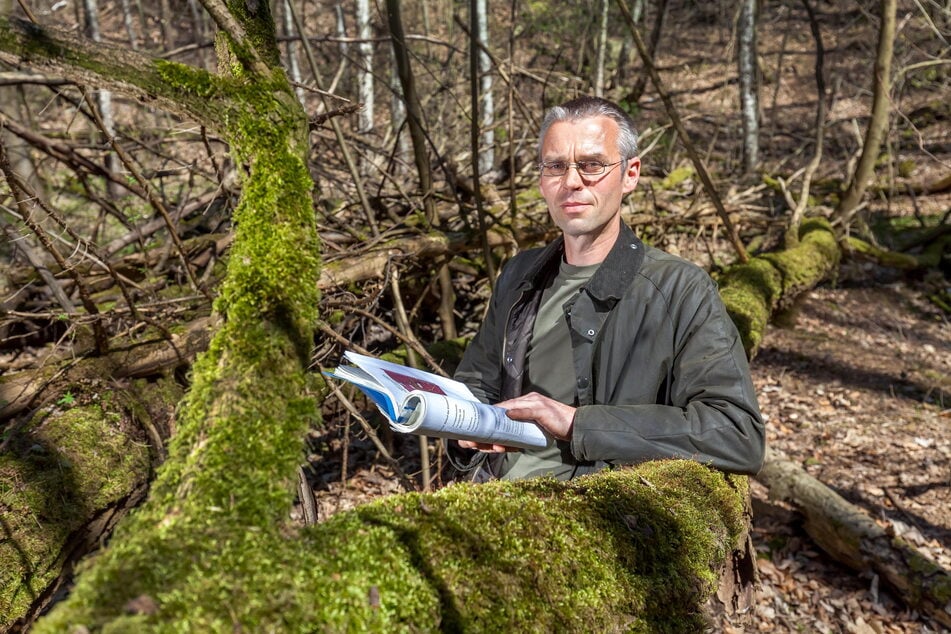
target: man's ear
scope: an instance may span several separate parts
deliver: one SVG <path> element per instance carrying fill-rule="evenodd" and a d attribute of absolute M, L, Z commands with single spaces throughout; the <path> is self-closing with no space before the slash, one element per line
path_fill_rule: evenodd
<path fill-rule="evenodd" d="M 626 163 L 624 175 L 623 188 L 624 193 L 629 193 L 635 189 L 639 181 L 641 162 L 637 156 L 626 161 Z"/>

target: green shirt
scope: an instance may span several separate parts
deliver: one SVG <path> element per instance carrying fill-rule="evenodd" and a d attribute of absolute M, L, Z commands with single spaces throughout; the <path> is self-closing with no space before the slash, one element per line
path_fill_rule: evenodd
<path fill-rule="evenodd" d="M 574 266 L 562 261 L 558 274 L 543 292 L 527 354 L 527 379 L 524 392 L 534 391 L 566 404 L 576 404 L 575 388 L 576 380 L 568 324 L 565 314 L 565 305 L 573 300 L 601 264 Z M 576 475 L 577 466 L 571 453 L 568 442 L 551 440 L 544 449 L 507 453 L 503 459 L 500 471 L 503 479 L 511 480 L 548 475 L 564 480 Z"/>

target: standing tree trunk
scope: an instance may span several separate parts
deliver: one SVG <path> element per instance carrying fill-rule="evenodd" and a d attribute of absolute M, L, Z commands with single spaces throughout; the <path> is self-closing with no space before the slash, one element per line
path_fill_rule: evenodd
<path fill-rule="evenodd" d="M 472 33 L 475 37 L 476 46 L 473 51 L 477 61 L 478 89 L 481 116 L 478 120 L 481 129 L 479 153 L 478 158 L 479 174 L 484 175 L 488 173 L 493 169 L 495 160 L 494 153 L 494 129 L 495 111 L 492 90 L 493 85 L 491 60 L 487 52 L 489 44 L 489 36 L 487 6 L 486 0 L 475 0 L 470 4 L 475 18 L 472 25 Z"/>
<path fill-rule="evenodd" d="M 647 49 L 651 60 L 656 59 L 656 53 L 663 30 L 664 22 L 667 11 L 668 0 L 659 0 L 656 10 L 657 14 L 653 24 Z M 649 78 L 648 72 L 641 71 L 638 76 L 634 86 L 621 101 L 632 106 L 637 104 L 645 89 Z M 644 0 L 635 0 L 633 11 L 638 11 L 637 17 L 631 15 L 631 29 L 638 20 L 645 4 Z"/>
<path fill-rule="evenodd" d="M 861 157 L 846 191 L 843 195 L 833 214 L 834 220 L 842 226 L 848 226 L 858 209 L 874 170 L 875 163 L 888 126 L 890 81 L 896 23 L 896 10 L 897 0 L 881 0 L 880 4 L 881 20 L 876 61 L 874 66 L 873 89 L 873 100 L 870 120 L 866 132 Z"/>
<path fill-rule="evenodd" d="M 605 64 L 607 44 L 608 20 L 610 0 L 602 0 L 600 9 L 601 13 L 598 31 L 597 52 L 594 82 L 594 92 L 597 97 L 604 97 L 605 71 Z"/>
<path fill-rule="evenodd" d="M 295 30 L 293 22 L 292 11 L 289 5 L 293 0 L 285 0 L 282 13 L 283 15 L 283 28 L 284 32 L 287 37 L 287 43 L 286 47 L 288 71 L 289 71 L 291 80 L 298 84 L 303 83 L 302 75 L 298 59 L 297 44 L 295 41 Z M 295 91 L 299 100 L 303 102 L 305 95 L 303 87 L 297 87 Z"/>
<path fill-rule="evenodd" d="M 357 33 L 359 40 L 358 48 L 360 65 L 358 76 L 358 97 L 362 107 L 359 113 L 358 132 L 367 133 L 373 129 L 374 123 L 373 50 L 369 0 L 356 0 Z"/>
<path fill-rule="evenodd" d="M 398 172 L 403 172 L 403 164 L 409 162 L 410 150 L 407 135 L 403 133 L 407 123 L 405 103 L 403 99 L 398 70 L 395 49 L 390 49 L 391 62 L 390 66 L 391 70 L 389 83 L 391 96 L 390 108 L 391 116 L 391 128 L 394 135 L 396 146 L 393 153 L 399 160 L 394 162 L 394 169 Z"/>
<path fill-rule="evenodd" d="M 108 90 L 98 90 L 95 94 L 95 100 L 102 123 L 102 134 L 107 137 L 104 141 L 107 146 L 116 133 L 113 114 L 112 99 L 112 93 Z M 102 42 L 99 18 L 98 0 L 84 0 L 85 19 L 86 29 L 89 36 L 94 42 Z M 108 170 L 114 174 L 120 173 L 120 163 L 115 153 L 110 151 L 106 157 L 106 165 Z M 116 199 L 121 195 L 121 190 L 114 181 L 108 181 L 107 186 L 111 198 Z"/>
<path fill-rule="evenodd" d="M 432 172 L 427 142 L 423 126 L 422 109 L 415 86 L 415 80 L 412 70 L 403 26 L 399 0 L 387 0 L 386 6 L 390 31 L 398 74 L 406 106 L 407 116 L 426 220 L 432 226 L 436 226 L 438 222 L 433 194 Z M 453 313 L 454 296 L 448 264 L 444 263 L 438 266 L 437 277 L 440 294 L 440 305 L 439 312 L 444 338 L 448 340 L 456 337 L 455 317 Z"/>
<path fill-rule="evenodd" d="M 742 122 L 743 153 L 742 160 L 744 173 L 751 173 L 758 163 L 759 145 L 759 102 L 758 95 L 756 27 L 756 0 L 741 0 L 738 24 L 738 68 Z"/>

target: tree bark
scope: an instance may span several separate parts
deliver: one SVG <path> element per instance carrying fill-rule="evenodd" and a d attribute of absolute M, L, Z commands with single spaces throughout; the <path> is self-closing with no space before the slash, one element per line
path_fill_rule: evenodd
<path fill-rule="evenodd" d="M 605 71 L 605 63 L 608 38 L 608 18 L 609 14 L 610 0 L 602 0 L 600 6 L 600 17 L 597 38 L 595 71 L 595 75 L 593 79 L 594 94 L 598 97 L 604 97 Z"/>
<path fill-rule="evenodd" d="M 744 172 L 749 173 L 755 169 L 759 159 L 759 105 L 758 90 L 759 84 L 757 76 L 756 0 L 741 0 L 737 32 L 738 47 L 737 54 L 743 141 L 743 154 L 742 158 Z"/>
<path fill-rule="evenodd" d="M 493 92 L 492 62 L 487 52 L 489 48 L 489 20 L 487 0 L 473 0 L 472 9 L 475 14 L 475 18 L 471 33 L 476 39 L 472 53 L 476 58 L 477 80 L 477 93 L 480 106 L 478 110 L 481 131 L 478 154 L 479 174 L 488 174 L 494 168 L 495 160 L 494 146 L 495 140 L 494 130 L 495 112 Z"/>
<path fill-rule="evenodd" d="M 857 211 L 875 167 L 881 145 L 887 132 L 890 106 L 891 65 L 893 54 L 896 24 L 897 0 L 880 0 L 880 23 L 877 55 L 873 71 L 873 99 L 870 119 L 866 131 L 860 159 L 847 189 L 832 215 L 838 223 L 844 226 L 849 224 Z"/>
<path fill-rule="evenodd" d="M 362 106 L 359 117 L 358 132 L 365 133 L 373 130 L 374 124 L 373 46 L 371 39 L 370 5 L 369 0 L 356 0 L 357 27 L 359 42 L 358 47 L 360 63 L 360 70 L 358 75 L 359 97 Z"/>

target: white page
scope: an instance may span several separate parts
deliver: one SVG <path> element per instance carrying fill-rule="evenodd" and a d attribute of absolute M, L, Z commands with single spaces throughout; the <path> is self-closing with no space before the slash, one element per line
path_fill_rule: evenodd
<path fill-rule="evenodd" d="M 409 392 L 416 390 L 445 395 L 464 400 L 474 401 L 478 400 L 472 393 L 467 386 L 460 382 L 431 373 L 349 351 L 345 351 L 345 358 L 352 362 L 371 375 L 388 391 L 393 394 L 397 402 L 402 402 Z"/>

